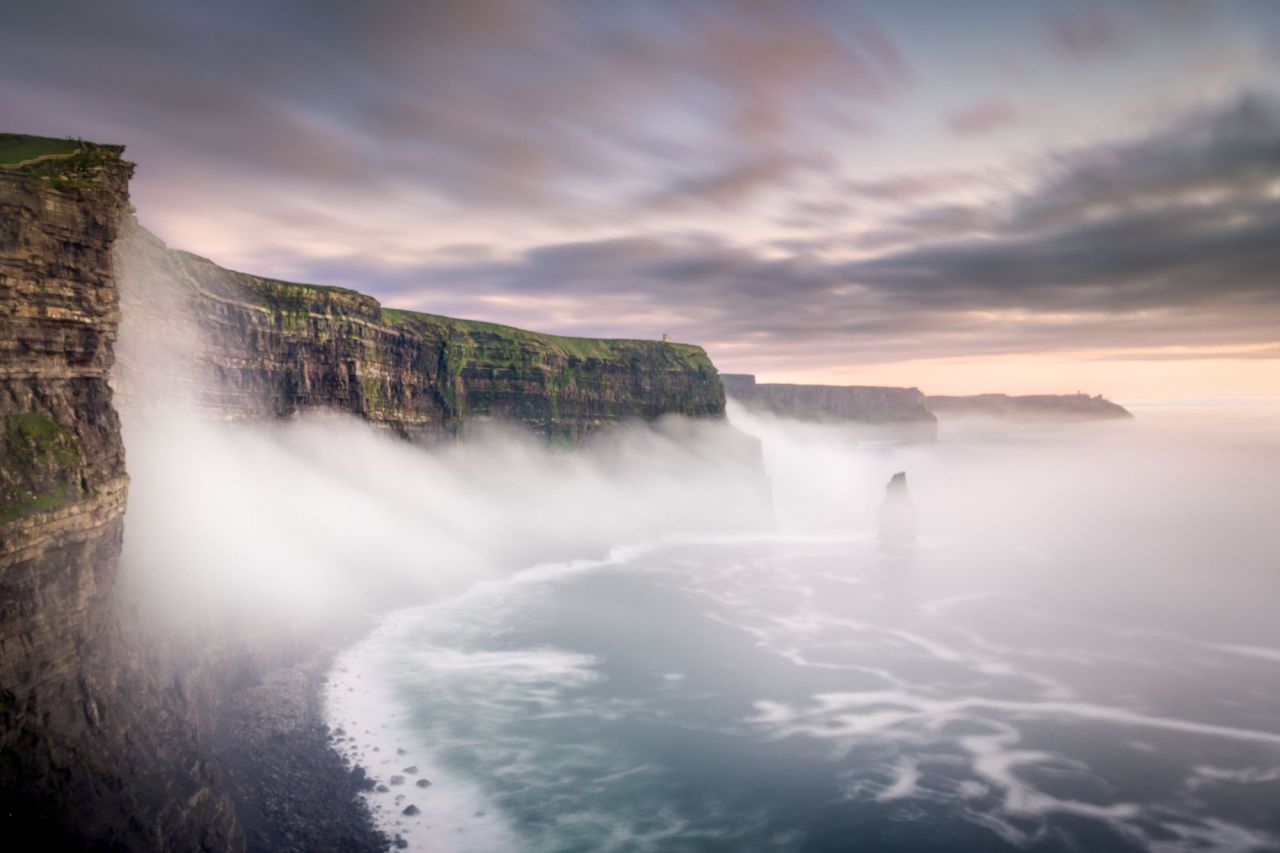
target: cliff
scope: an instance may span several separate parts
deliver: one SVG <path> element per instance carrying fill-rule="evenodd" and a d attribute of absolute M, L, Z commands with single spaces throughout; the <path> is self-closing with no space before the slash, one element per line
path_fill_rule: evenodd
<path fill-rule="evenodd" d="M 240 836 L 227 799 L 216 792 L 216 772 L 201 760 L 181 691 L 158 680 L 127 625 L 117 618 L 112 602 L 127 491 L 124 450 L 108 381 L 120 312 L 110 252 L 128 208 L 127 183 L 132 171 L 118 147 L 0 135 L 0 415 L 3 420 L 3 468 L 0 477 L 0 801 L 0 826 L 6 836 L 51 849 L 92 845 L 181 849 L 234 848 Z"/>
<path fill-rule="evenodd" d="M 722 417 L 724 400 L 716 369 L 700 346 L 653 341 L 585 339 L 542 334 L 500 325 L 385 308 L 370 296 L 342 288 L 284 282 L 230 271 L 196 255 L 170 249 L 135 223 L 127 223 L 117 254 L 125 286 L 123 297 L 125 320 L 145 325 L 150 348 L 121 362 L 121 393 L 131 396 L 139 385 L 158 378 L 137 375 L 164 364 L 170 384 L 186 386 L 191 405 L 213 417 L 235 419 L 276 417 L 315 407 L 347 411 L 414 439 L 456 435 L 480 419 L 513 422 L 554 438 L 574 439 L 628 419 L 650 420 L 669 412 L 695 417 Z"/>
<path fill-rule="evenodd" d="M 0 473 L 0 803 L 0 832 L 53 849 L 239 850 L 245 847 L 243 779 L 219 766 L 220 713 L 231 692 L 276 664 L 314 652 L 317 637 L 274 624 L 231 633 L 217 616 L 163 639 L 121 600 L 118 579 L 128 481 L 118 406 L 122 399 L 145 409 L 155 383 L 165 386 L 160 399 L 214 418 L 236 420 L 271 418 L 320 407 L 350 412 L 409 438 L 457 436 L 479 420 L 513 421 L 554 439 L 574 440 L 625 420 L 673 414 L 721 418 L 725 401 L 716 371 L 701 348 L 682 344 L 569 338 L 386 308 L 352 290 L 276 281 L 229 271 L 194 255 L 169 249 L 134 222 L 126 188 L 134 166 L 121 159 L 122 147 L 0 134 L 0 411 L 4 463 Z M 143 343 L 116 364 L 115 345 L 123 324 L 136 324 L 130 338 Z M 350 623 L 325 626 L 339 636 Z"/>
<path fill-rule="evenodd" d="M 894 437 L 931 438 L 936 436 L 936 418 L 927 405 L 924 396 L 918 389 L 868 386 L 836 386 L 758 383 L 753 375 L 737 374 L 722 374 L 721 379 L 727 396 L 754 410 L 797 419 L 847 423 L 876 428 L 875 432 Z"/>
<path fill-rule="evenodd" d="M 1085 394 L 1012 396 L 1003 394 L 984 394 L 969 396 L 927 396 L 928 406 L 943 419 L 966 418 L 990 418 L 1031 421 L 1072 421 L 1118 419 L 1132 418 L 1132 414 L 1122 407 L 1100 396 L 1090 396 Z"/>

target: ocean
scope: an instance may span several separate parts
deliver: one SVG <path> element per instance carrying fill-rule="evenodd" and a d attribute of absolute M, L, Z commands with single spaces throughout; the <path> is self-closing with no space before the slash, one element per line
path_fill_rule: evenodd
<path fill-rule="evenodd" d="M 372 634 L 337 657 L 326 701 L 340 751 L 379 783 L 367 797 L 379 824 L 413 849 L 470 851 L 725 850 L 1280 850 L 1280 457 L 1274 407 L 1148 407 L 1132 422 L 1046 426 L 946 425 L 937 443 L 899 445 L 858 441 L 838 428 L 795 424 L 731 412 L 735 425 L 760 438 L 774 501 L 774 522 L 753 530 L 684 530 L 616 546 L 589 559 L 534 565 L 388 615 Z M 878 509 L 888 478 L 905 470 L 915 515 L 915 541 L 885 542 Z"/>

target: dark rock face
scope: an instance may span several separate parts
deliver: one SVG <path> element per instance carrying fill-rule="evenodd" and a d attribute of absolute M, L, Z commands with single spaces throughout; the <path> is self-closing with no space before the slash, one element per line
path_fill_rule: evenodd
<path fill-rule="evenodd" d="M 942 418 L 993 418 L 1032 421 L 1071 421 L 1121 419 L 1132 418 L 1132 414 L 1122 407 L 1102 397 L 1082 394 L 1013 396 L 1002 394 L 984 394 L 968 396 L 929 396 L 927 400 L 929 407 Z"/>
<path fill-rule="evenodd" d="M 0 415 L 3 419 L 3 472 L 0 476 L 0 802 L 0 833 L 49 848 L 237 849 L 243 842 L 229 801 L 217 789 L 217 770 L 201 758 L 183 694 L 154 672 L 127 624 L 118 619 L 110 599 L 121 545 L 127 484 L 124 450 L 108 381 L 119 314 L 110 250 L 128 206 L 127 183 L 133 167 L 120 159 L 120 148 L 85 146 L 80 155 L 28 169 L 0 169 Z"/>
<path fill-rule="evenodd" d="M 581 339 L 541 334 L 499 325 L 383 308 L 374 298 L 350 290 L 269 280 L 227 270 L 189 253 L 171 250 L 135 223 L 127 223 L 118 251 L 124 285 L 124 321 L 144 324 L 153 349 L 121 364 L 122 394 L 134 394 L 140 385 L 159 379 L 187 386 L 192 407 L 216 418 L 234 419 L 275 417 L 325 407 L 350 412 L 409 437 L 428 438 L 461 434 L 470 423 L 490 419 L 516 423 L 554 438 L 573 439 L 628 419 L 650 420 L 669 412 L 695 417 L 722 417 L 724 398 L 716 369 L 700 347 L 654 341 Z"/>
<path fill-rule="evenodd" d="M 254 685 L 239 691 L 226 703 L 213 738 L 220 761 L 226 766 L 225 782 L 247 837 L 249 850 L 276 853 L 306 853 L 322 850 L 364 853 L 388 850 L 390 840 L 374 829 L 366 807 L 356 794 L 375 786 L 360 767 L 347 772 L 343 758 L 328 746 L 329 733 L 323 722 L 324 710 L 319 684 L 329 663 L 327 655 L 320 656 L 273 672 Z"/>
<path fill-rule="evenodd" d="M 936 438 L 936 418 L 927 405 L 924 396 L 918 389 L 868 386 L 835 386 L 756 383 L 754 376 L 742 374 L 723 374 L 721 378 L 726 394 L 749 408 L 777 415 L 805 420 L 855 423 L 879 427 L 887 435 L 914 438 Z"/>

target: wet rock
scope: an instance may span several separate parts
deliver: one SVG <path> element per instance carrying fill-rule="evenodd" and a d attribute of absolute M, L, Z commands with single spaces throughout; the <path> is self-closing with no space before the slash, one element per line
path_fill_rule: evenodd
<path fill-rule="evenodd" d="M 425 788 L 429 787 L 432 783 L 425 778 L 417 780 L 416 785 L 421 788 Z"/>
<path fill-rule="evenodd" d="M 415 816 L 420 814 L 420 809 L 415 804 L 411 804 L 404 808 L 401 813 L 407 816 Z"/>
<path fill-rule="evenodd" d="M 362 767 L 356 765 L 351 772 L 351 779 L 354 785 L 360 790 L 369 790 L 373 788 L 375 784 L 374 780 L 370 779 Z"/>
<path fill-rule="evenodd" d="M 409 775 L 415 775 L 418 773 L 418 769 L 415 764 L 407 767 L 403 768 L 402 772 Z"/>
<path fill-rule="evenodd" d="M 405 781 L 405 777 L 401 775 L 392 775 L 388 783 L 393 786 L 402 785 Z"/>

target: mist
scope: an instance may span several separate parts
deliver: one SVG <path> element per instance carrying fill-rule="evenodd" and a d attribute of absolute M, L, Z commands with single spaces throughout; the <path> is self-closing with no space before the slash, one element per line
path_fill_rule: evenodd
<path fill-rule="evenodd" d="M 492 426 L 459 443 L 420 447 L 345 415 L 317 413 L 266 424 L 214 423 L 190 417 L 154 418 L 129 425 L 132 484 L 124 554 L 125 582 L 132 593 L 159 606 L 160 613 L 223 609 L 270 620 L 326 618 L 347 610 L 421 602 L 536 562 L 602 556 L 612 547 L 681 532 L 759 529 L 771 524 L 758 467 L 758 450 L 724 423 L 697 424 L 679 419 L 624 428 L 575 452 L 555 448 L 534 437 Z"/>
<path fill-rule="evenodd" d="M 1278 832 L 1264 790 L 1232 799 L 1228 787 L 1273 784 L 1277 736 L 1272 727 L 1280 633 L 1274 619 L 1280 534 L 1271 517 L 1280 462 L 1275 405 L 1131 405 L 1135 420 L 1061 424 L 942 421 L 936 441 L 874 441 L 856 427 L 763 415 L 729 402 L 726 420 L 664 419 L 620 425 L 567 448 L 499 423 L 476 423 L 463 438 L 416 444 L 351 416 L 317 410 L 276 420 L 219 420 L 199 392 L 217 384 L 201 364 L 199 326 L 183 322 L 183 305 L 129 260 L 117 385 L 131 480 L 119 598 L 144 617 L 158 648 L 217 645 L 207 658 L 328 656 L 324 712 L 341 758 L 379 784 L 364 795 L 379 828 L 437 850 L 466 832 L 467 850 L 652 848 L 674 843 L 794 847 L 802 837 L 837 850 L 854 830 L 882 849 L 931 838 L 929 816 L 956 818 L 947 838 L 970 849 L 1016 849 L 1045 840 L 1145 849 L 1162 840 L 1240 848 L 1266 846 Z M 908 484 L 911 535 L 886 547 L 881 528 L 887 483 L 902 471 Z M 155 335 L 157 312 L 182 333 Z M 431 787 L 407 786 L 408 766 Z"/>
<path fill-rule="evenodd" d="M 584 563 L 523 572 L 399 614 L 339 657 L 329 714 L 355 736 L 341 745 L 346 758 L 384 781 L 411 763 L 449 792 L 438 799 L 406 795 L 423 813 L 409 820 L 395 785 L 368 795 L 379 823 L 427 849 L 450 849 L 465 830 L 468 850 L 548 850 L 670 846 L 841 850 L 855 831 L 874 849 L 918 849 L 947 822 L 946 843 L 960 849 L 1269 849 L 1274 846 L 1275 668 L 1280 659 L 1275 558 L 1280 541 L 1268 509 L 1280 469 L 1272 406 L 1134 407 L 1136 420 L 1066 425 L 943 423 L 936 443 L 867 443 L 856 429 L 761 416 L 730 404 L 730 425 L 758 440 L 774 508 L 774 522 L 719 533 L 706 529 Z M 887 483 L 906 471 L 915 518 L 915 539 L 886 549 L 878 534 Z"/>
<path fill-rule="evenodd" d="M 1075 608 L 1091 618 L 1145 619 L 1191 635 L 1238 634 L 1273 635 L 1270 618 L 1256 598 L 1276 593 L 1275 554 L 1280 553 L 1280 532 L 1267 518 L 1280 475 L 1279 405 L 1265 401 L 1132 405 L 1136 420 L 1061 424 L 1034 424 L 977 420 L 943 421 L 937 442 L 860 442 L 856 431 L 839 425 L 798 422 L 748 410 L 730 401 L 729 418 L 736 427 L 760 440 L 780 530 L 868 537 L 875 533 L 887 483 L 896 471 L 906 471 L 920 531 L 917 554 L 950 550 L 945 571 L 911 567 L 911 554 L 897 556 L 892 572 L 961 593 L 994 585 L 1036 596 L 1052 595 L 1058 606 Z"/>
<path fill-rule="evenodd" d="M 852 429 L 754 414 L 730 402 L 728 422 L 693 422 L 678 418 L 627 426 L 570 451 L 495 424 L 477 430 L 464 441 L 418 446 L 349 416 L 320 412 L 268 423 L 216 422 L 180 406 L 125 410 L 131 483 L 122 584 L 130 597 L 150 606 L 157 618 L 183 621 L 193 608 L 206 616 L 220 611 L 242 619 L 314 621 L 433 600 L 538 563 L 602 557 L 611 549 L 683 534 L 872 537 L 889 477 L 905 470 L 919 520 L 919 551 L 955 546 L 961 554 L 935 582 L 959 592 L 988 582 L 1050 589 L 1100 614 L 1142 602 L 1141 612 L 1169 624 L 1235 633 L 1267 621 L 1233 610 L 1227 624 L 1216 625 L 1209 602 L 1226 603 L 1272 583 L 1268 555 L 1280 552 L 1280 534 L 1263 520 L 1280 476 L 1280 445 L 1264 431 L 1270 410 L 1152 408 L 1133 422 L 1038 427 L 991 424 L 946 425 L 938 443 L 865 442 Z M 1032 555 L 1035 568 L 1004 577 L 1010 554 Z M 910 553 L 898 570 L 910 576 Z"/>

